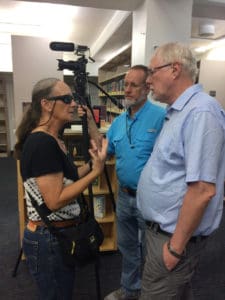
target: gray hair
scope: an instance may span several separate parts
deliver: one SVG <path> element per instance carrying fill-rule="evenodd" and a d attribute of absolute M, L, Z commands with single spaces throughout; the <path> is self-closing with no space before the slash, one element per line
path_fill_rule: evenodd
<path fill-rule="evenodd" d="M 144 72 L 144 77 L 145 75 L 144 82 L 148 79 L 147 78 L 149 75 L 148 67 L 144 65 L 140 64 L 136 65 L 135 65 L 131 67 L 128 71 L 129 72 L 131 70 L 140 70 Z"/>
<path fill-rule="evenodd" d="M 173 42 L 175 43 L 168 43 L 163 45 L 156 49 L 154 56 L 158 56 L 162 59 L 165 64 L 168 63 L 178 62 L 181 63 L 185 71 L 189 74 L 193 81 L 194 83 L 198 74 L 197 61 L 189 47 L 177 42 Z"/>
<path fill-rule="evenodd" d="M 20 158 L 23 146 L 24 143 L 27 137 L 30 133 L 37 125 L 40 120 L 42 112 L 41 105 L 41 101 L 42 99 L 50 96 L 54 87 L 61 80 L 57 78 L 46 78 L 37 82 L 34 87 L 32 93 L 32 101 L 30 107 L 28 108 L 24 114 L 22 119 L 16 131 L 17 141 L 14 147 L 14 157 L 18 159 Z"/>

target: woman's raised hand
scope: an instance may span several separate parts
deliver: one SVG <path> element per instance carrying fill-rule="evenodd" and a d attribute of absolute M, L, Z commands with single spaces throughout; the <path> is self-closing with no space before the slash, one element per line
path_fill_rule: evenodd
<path fill-rule="evenodd" d="M 92 114 L 89 108 L 85 105 L 78 105 L 77 110 L 78 115 L 81 119 L 86 113 L 87 115 L 88 120 L 94 119 L 93 118 Z"/>
<path fill-rule="evenodd" d="M 102 172 L 107 156 L 108 140 L 105 138 L 103 138 L 102 141 L 101 149 L 98 149 L 94 140 L 91 140 L 91 146 L 92 146 L 89 150 L 90 155 L 92 160 L 92 170 L 98 172 L 99 174 Z"/>

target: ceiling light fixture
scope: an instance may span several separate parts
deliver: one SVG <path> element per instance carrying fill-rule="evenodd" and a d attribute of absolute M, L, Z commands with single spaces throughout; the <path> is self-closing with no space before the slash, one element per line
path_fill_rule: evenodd
<path fill-rule="evenodd" d="M 214 35 L 215 33 L 215 26 L 212 24 L 200 24 L 199 29 L 199 35 L 202 37 L 210 37 Z"/>

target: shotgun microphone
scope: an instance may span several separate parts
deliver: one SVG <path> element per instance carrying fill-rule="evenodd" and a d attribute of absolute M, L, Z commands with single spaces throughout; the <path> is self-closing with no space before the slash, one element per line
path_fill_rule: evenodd
<path fill-rule="evenodd" d="M 63 51 L 74 52 L 75 50 L 75 45 L 73 43 L 67 42 L 51 42 L 50 45 L 50 49 L 56 51 Z"/>
<path fill-rule="evenodd" d="M 50 45 L 49 44 L 51 50 L 57 51 L 72 52 L 76 51 L 83 52 L 88 50 L 89 48 L 87 46 L 81 45 L 75 45 L 74 43 L 70 42 L 51 42 Z"/>

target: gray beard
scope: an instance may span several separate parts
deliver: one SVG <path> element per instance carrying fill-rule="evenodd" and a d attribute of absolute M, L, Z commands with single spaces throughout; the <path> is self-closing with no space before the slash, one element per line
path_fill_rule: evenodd
<path fill-rule="evenodd" d="M 130 100 L 125 98 L 125 100 L 124 104 L 126 109 L 131 108 L 129 107 L 134 107 L 138 105 L 144 101 L 145 99 L 142 98 L 134 100 Z"/>

